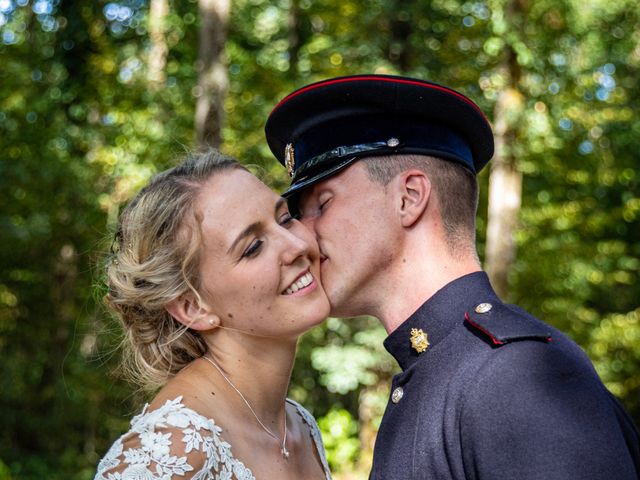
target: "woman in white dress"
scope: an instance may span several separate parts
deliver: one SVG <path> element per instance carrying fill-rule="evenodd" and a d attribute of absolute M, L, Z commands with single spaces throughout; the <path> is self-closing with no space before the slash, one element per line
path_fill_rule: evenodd
<path fill-rule="evenodd" d="M 158 393 L 132 421 L 130 430 L 117 440 L 99 464 L 95 479 L 330 479 L 330 475 L 316 422 L 306 410 L 286 398 L 298 337 L 328 316 L 329 304 L 319 281 L 319 250 L 312 234 L 288 213 L 286 202 L 232 159 L 214 151 L 190 155 L 183 164 L 157 175 L 131 202 L 121 215 L 114 253 L 107 267 L 107 303 L 121 320 L 125 333 L 125 368 L 141 387 Z"/>

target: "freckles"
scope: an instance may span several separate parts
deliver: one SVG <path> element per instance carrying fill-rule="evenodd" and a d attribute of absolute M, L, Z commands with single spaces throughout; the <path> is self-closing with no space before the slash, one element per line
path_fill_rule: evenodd
<path fill-rule="evenodd" d="M 231 313 L 229 313 L 227 314 L 228 318 L 234 318 L 233 314 Z"/>

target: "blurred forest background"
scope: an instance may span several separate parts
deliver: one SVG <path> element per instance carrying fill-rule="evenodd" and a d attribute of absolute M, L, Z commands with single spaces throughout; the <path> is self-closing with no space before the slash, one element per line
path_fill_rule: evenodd
<path fill-rule="evenodd" d="M 0 0 L 0 356 L 4 359 L 0 375 L 0 479 L 91 479 L 97 462 L 144 401 L 117 377 L 119 329 L 101 305 L 100 265 L 121 205 L 154 173 L 171 165 L 185 150 L 202 144 L 219 145 L 224 151 L 255 167 L 276 190 L 284 188 L 288 178 L 266 148 L 262 127 L 271 108 L 292 89 L 329 76 L 369 72 L 403 74 L 454 86 L 478 102 L 494 123 L 498 149 L 491 168 L 482 172 L 478 231 L 481 257 L 502 295 L 570 334 L 588 353 L 607 385 L 640 424 L 640 38 L 640 4 L 635 0 L 182 0 L 73 1 L 69 0 Z M 308 407 L 319 420 L 336 479 L 367 478 L 372 444 L 396 365 L 382 347 L 385 334 L 374 319 L 331 320 L 302 338 L 290 395 Z"/>

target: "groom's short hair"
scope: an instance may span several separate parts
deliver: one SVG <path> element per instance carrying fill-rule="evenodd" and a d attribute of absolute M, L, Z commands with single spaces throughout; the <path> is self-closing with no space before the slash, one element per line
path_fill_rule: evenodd
<path fill-rule="evenodd" d="M 449 249 L 452 254 L 465 252 L 471 247 L 475 255 L 475 223 L 478 201 L 478 185 L 475 175 L 458 163 L 445 161 L 433 156 L 410 154 L 398 154 L 385 156 L 368 157 L 361 160 L 370 179 L 375 182 L 385 186 L 400 173 L 413 168 L 421 170 L 428 176 L 439 204 L 440 213 Z"/>

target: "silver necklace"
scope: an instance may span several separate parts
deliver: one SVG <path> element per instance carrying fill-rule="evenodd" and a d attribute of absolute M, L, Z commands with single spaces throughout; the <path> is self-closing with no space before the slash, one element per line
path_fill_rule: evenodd
<path fill-rule="evenodd" d="M 290 454 L 286 446 L 287 432 L 286 409 L 285 407 L 284 424 L 284 435 L 282 440 L 264 425 L 253 409 L 250 404 L 241 392 L 223 372 L 216 362 L 204 354 L 203 358 L 213 365 L 230 386 L 235 390 L 251 412 L 259 424 L 265 431 L 267 433 L 281 444 L 280 450 L 283 458 L 288 459 Z"/>

